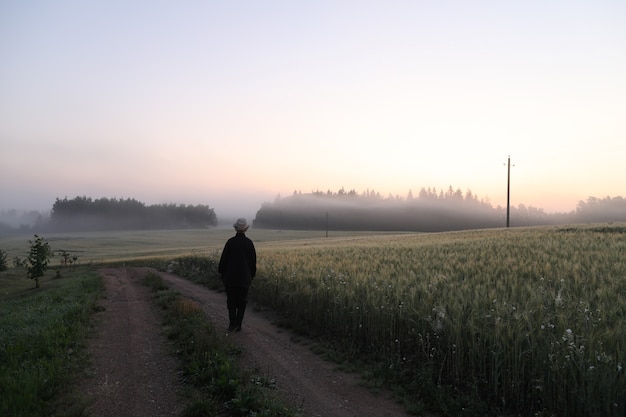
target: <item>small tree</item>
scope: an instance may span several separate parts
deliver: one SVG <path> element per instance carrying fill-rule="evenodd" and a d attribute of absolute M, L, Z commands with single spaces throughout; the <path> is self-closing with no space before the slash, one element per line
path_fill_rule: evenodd
<path fill-rule="evenodd" d="M 76 255 L 71 254 L 65 250 L 57 251 L 60 258 L 60 264 L 56 271 L 56 278 L 61 278 L 61 271 L 64 267 L 68 267 L 72 269 L 78 258 Z"/>
<path fill-rule="evenodd" d="M 30 279 L 34 279 L 35 281 L 36 288 L 39 288 L 39 278 L 44 275 L 49 263 L 52 251 L 48 243 L 44 241 L 44 239 L 35 234 L 35 241 L 29 241 L 30 245 L 30 252 L 27 261 L 27 275 Z"/>
<path fill-rule="evenodd" d="M 7 258 L 7 253 L 4 251 L 0 249 L 0 271 L 5 271 L 8 269 Z"/>

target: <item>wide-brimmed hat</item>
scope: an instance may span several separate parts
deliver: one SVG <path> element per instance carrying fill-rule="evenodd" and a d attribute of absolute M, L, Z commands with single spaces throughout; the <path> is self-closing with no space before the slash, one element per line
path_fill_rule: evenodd
<path fill-rule="evenodd" d="M 245 218 L 239 218 L 233 225 L 236 231 L 240 232 L 244 232 L 248 230 L 249 226 Z"/>

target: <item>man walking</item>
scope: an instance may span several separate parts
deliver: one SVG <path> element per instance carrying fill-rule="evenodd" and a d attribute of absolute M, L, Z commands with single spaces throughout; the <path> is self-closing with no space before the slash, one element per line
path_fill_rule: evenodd
<path fill-rule="evenodd" d="M 228 331 L 240 331 L 242 322 L 246 307 L 249 288 L 252 281 L 256 274 L 256 252 L 253 242 L 245 234 L 249 227 L 245 218 L 239 218 L 233 226 L 236 231 L 236 235 L 227 241 L 222 252 L 218 268 L 227 293 L 227 306 L 229 314 L 229 324 Z"/>

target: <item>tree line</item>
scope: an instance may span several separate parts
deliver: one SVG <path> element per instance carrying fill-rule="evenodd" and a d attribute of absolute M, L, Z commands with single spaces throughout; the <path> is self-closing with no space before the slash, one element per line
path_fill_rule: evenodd
<path fill-rule="evenodd" d="M 206 205 L 164 204 L 149 205 L 132 198 L 121 199 L 113 198 L 100 198 L 94 199 L 84 196 L 78 196 L 72 199 L 64 198 L 56 198 L 49 215 L 36 212 L 31 212 L 19 214 L 14 210 L 0 213 L 0 234 L 23 233 L 33 231 L 40 233 L 49 232 L 125 230 L 206 228 L 218 226 L 217 217 L 214 210 Z"/>
<path fill-rule="evenodd" d="M 192 228 L 207 228 L 217 225 L 217 218 L 213 209 L 205 205 L 164 204 L 148 205 L 131 198 L 124 199 L 106 198 L 93 199 L 85 196 L 81 196 L 71 199 L 55 199 L 50 216 L 50 229 L 67 231 L 120 230 L 163 229 Z"/>
<path fill-rule="evenodd" d="M 256 214 L 253 227 L 275 229 L 335 230 L 408 231 L 431 232 L 502 227 L 506 226 L 506 207 L 493 207 L 490 202 L 479 198 L 469 190 L 464 193 L 459 189 L 450 188 L 446 192 L 422 188 L 416 197 L 410 190 L 405 198 L 391 195 L 384 197 L 374 191 L 369 190 L 360 194 L 353 190 L 345 190 L 321 192 L 317 191 L 307 194 L 297 191 L 285 198 L 277 197 L 274 202 L 264 203 Z M 510 226 L 533 226 L 575 223 L 626 222 L 626 200 L 621 197 L 599 199 L 590 196 L 587 201 L 580 201 L 575 211 L 568 213 L 547 213 L 542 209 L 521 204 L 510 208 Z"/>
<path fill-rule="evenodd" d="M 157 204 L 148 206 L 141 202 L 131 198 L 124 199 L 104 198 L 93 199 L 84 196 L 71 199 L 66 198 L 62 199 L 57 198 L 53 205 L 50 215 L 50 228 L 68 231 L 77 230 L 88 231 L 92 230 L 167 229 L 192 228 L 205 228 L 217 225 L 217 218 L 213 209 L 206 205 L 164 204 Z"/>

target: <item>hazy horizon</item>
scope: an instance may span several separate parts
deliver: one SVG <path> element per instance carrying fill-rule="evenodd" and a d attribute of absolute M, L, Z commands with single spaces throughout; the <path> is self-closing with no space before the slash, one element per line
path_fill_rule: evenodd
<path fill-rule="evenodd" d="M 62 0 L 54 3 L 0 2 L 0 50 L 4 65 L 0 66 L 0 210 L 49 210 L 56 197 L 134 198 L 147 204 L 203 204 L 215 209 L 219 219 L 252 216 L 264 202 L 299 191 L 375 190 L 383 196 L 417 194 L 422 187 L 468 190 L 495 206 L 506 206 L 507 156 L 511 156 L 511 206 L 522 204 L 553 212 L 571 212 L 581 200 L 625 195 L 626 171 L 620 168 L 626 155 L 626 3 L 621 1 L 569 2 L 405 2 L 324 1 L 305 4 L 278 1 L 225 3 L 193 1 L 184 3 L 124 2 L 87 3 Z"/>
<path fill-rule="evenodd" d="M 70 195 L 57 196 L 48 202 L 44 202 L 35 196 L 30 196 L 22 200 L 26 205 L 28 201 L 37 202 L 27 207 L 11 206 L 7 201 L 3 200 L 0 212 L 13 210 L 20 212 L 36 211 L 45 213 L 51 210 L 56 198 L 62 199 L 66 198 L 70 200 L 77 197 L 86 197 L 94 200 L 102 198 L 114 199 L 134 199 L 147 205 L 172 204 L 196 205 L 200 204 L 208 206 L 215 211 L 217 215 L 232 217 L 233 220 L 241 216 L 252 218 L 264 203 L 273 203 L 278 198 L 284 198 L 292 196 L 294 192 L 287 194 L 277 194 L 273 196 L 251 196 L 244 193 L 230 196 L 231 197 L 211 202 L 211 197 L 193 198 L 182 200 L 165 200 L 161 199 L 145 200 L 129 195 L 120 196 L 114 195 L 109 196 L 103 195 Z M 561 210 L 549 210 L 545 207 L 535 206 L 521 201 L 511 206 L 516 207 L 523 205 L 543 210 L 547 213 L 568 213 L 575 210 L 579 201 L 585 201 L 590 197 L 602 198 L 611 197 L 626 197 L 622 195 L 591 195 L 577 199 L 576 204 L 569 209 Z M 488 203 L 493 207 L 506 207 L 506 202 L 494 202 L 485 196 L 478 195 L 469 189 L 477 199 Z M 391 196 L 405 200 L 410 190 L 414 198 L 417 198 L 422 186 L 418 189 L 410 189 L 403 195 L 396 194 Z M 315 197 L 315 193 L 320 192 L 324 193 L 330 191 L 336 194 L 339 190 L 321 190 L 317 189 L 307 192 L 300 190 L 293 190 Z M 368 190 L 377 192 L 382 199 L 387 199 L 391 194 L 375 190 Z M 355 190 L 358 196 L 362 196 L 366 190 Z M 437 188 L 436 191 L 446 193 L 448 188 Z M 451 186 L 455 192 L 460 188 Z M 346 192 L 353 189 L 343 187 Z M 231 221 L 220 218 L 220 222 L 225 221 Z M 464 194 L 469 190 L 460 190 Z M 434 187 L 423 187 L 426 189 Z"/>

